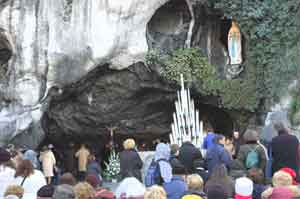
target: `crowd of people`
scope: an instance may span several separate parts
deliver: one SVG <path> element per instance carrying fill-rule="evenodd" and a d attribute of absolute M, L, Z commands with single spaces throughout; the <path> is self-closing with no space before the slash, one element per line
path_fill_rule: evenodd
<path fill-rule="evenodd" d="M 247 130 L 241 138 L 238 132 L 234 132 L 232 136 L 228 138 L 223 135 L 214 133 L 212 129 L 206 136 L 201 147 L 195 146 L 190 142 L 184 142 L 181 146 L 164 143 L 157 143 L 153 160 L 143 176 L 141 172 L 144 163 L 140 157 L 134 139 L 128 139 L 124 141 L 123 146 L 124 150 L 120 153 L 120 182 L 114 191 L 103 187 L 102 170 L 94 155 L 83 144 L 74 155 L 78 160 L 78 175 L 74 177 L 73 173 L 65 173 L 60 176 L 57 181 L 53 182 L 53 176 L 55 176 L 56 162 L 52 144 L 43 149 L 39 156 L 34 150 L 19 151 L 0 148 L 0 199 L 81 199 L 207 199 L 291 199 L 300 198 L 299 169 L 300 160 L 299 155 L 299 142 L 296 136 L 290 134 L 282 123 L 274 124 L 274 128 L 279 134 L 269 142 L 261 141 L 257 132 L 252 130 Z"/>

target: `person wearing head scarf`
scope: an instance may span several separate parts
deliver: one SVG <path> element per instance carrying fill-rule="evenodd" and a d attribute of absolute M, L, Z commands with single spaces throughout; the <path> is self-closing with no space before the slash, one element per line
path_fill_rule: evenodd
<path fill-rule="evenodd" d="M 169 145 L 163 143 L 159 143 L 156 147 L 155 155 L 154 160 L 159 163 L 160 172 L 162 179 L 164 183 L 168 183 L 171 182 L 173 176 L 172 175 L 172 169 L 171 165 L 168 160 L 170 159 L 170 149 Z M 159 161 L 161 160 L 166 160 L 164 161 Z"/>
<path fill-rule="evenodd" d="M 137 179 L 133 177 L 130 177 L 126 178 L 120 183 L 115 192 L 116 199 L 133 199 L 131 198 L 138 199 L 143 199 L 144 194 L 146 190 L 145 186 Z"/>
<path fill-rule="evenodd" d="M 40 165 L 37 157 L 39 155 L 34 151 L 32 150 L 28 150 L 24 153 L 23 158 L 25 160 L 30 160 L 33 165 L 35 169 L 40 169 Z"/>

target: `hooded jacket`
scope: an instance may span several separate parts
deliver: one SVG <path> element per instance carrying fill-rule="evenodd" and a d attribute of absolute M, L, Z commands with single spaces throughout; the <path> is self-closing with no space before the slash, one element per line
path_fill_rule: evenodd
<path fill-rule="evenodd" d="M 163 159 L 167 161 L 159 161 L 159 163 L 160 173 L 164 183 L 166 183 L 171 182 L 172 176 L 172 169 L 171 165 L 168 161 L 170 158 L 170 149 L 169 145 L 163 143 L 159 143 L 156 147 L 155 155 L 154 160 L 157 161 Z"/>

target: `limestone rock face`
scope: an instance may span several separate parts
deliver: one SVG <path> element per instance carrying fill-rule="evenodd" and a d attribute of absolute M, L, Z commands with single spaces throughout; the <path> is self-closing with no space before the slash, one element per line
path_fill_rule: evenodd
<path fill-rule="evenodd" d="M 110 67 L 120 69 L 125 68 L 139 61 L 143 61 L 148 48 L 146 38 L 146 25 L 156 10 L 168 0 L 155 0 L 151 1 L 141 0 L 132 0 L 126 1 L 112 0 L 108 1 L 104 0 L 49 0 L 45 1 L 39 0 L 28 1 L 14 0 L 2 0 L 0 3 L 0 26 L 7 37 L 6 39 L 11 42 L 13 55 L 9 63 L 10 76 L 4 84 L 3 88 L 4 95 L 11 97 L 13 96 L 22 106 L 28 106 L 32 107 L 38 105 L 47 94 L 48 89 L 55 85 L 60 87 L 78 80 L 99 64 L 106 63 L 111 63 Z M 39 121 L 41 116 L 41 111 L 37 110 L 30 113 L 35 121 Z"/>
<path fill-rule="evenodd" d="M 60 134 L 69 135 L 83 133 L 94 133 L 96 128 L 100 131 L 112 124 L 118 125 L 121 131 L 129 133 L 140 132 L 147 132 L 166 133 L 169 129 L 172 107 L 172 103 L 176 96 L 175 89 L 169 84 L 162 81 L 160 70 L 150 70 L 143 64 L 145 56 L 149 49 L 159 48 L 166 51 L 181 47 L 199 46 L 208 55 L 210 62 L 217 65 L 221 75 L 227 62 L 226 49 L 220 40 L 222 29 L 220 16 L 205 8 L 204 1 L 195 0 L 75 0 L 0 0 L 0 64 L 1 68 L 0 87 L 1 104 L 0 121 L 0 131 L 6 131 L 0 138 L 0 146 L 16 137 L 21 139 L 28 146 L 36 146 L 43 139 L 44 131 L 58 138 Z M 43 129 L 39 127 L 42 117 Z"/>

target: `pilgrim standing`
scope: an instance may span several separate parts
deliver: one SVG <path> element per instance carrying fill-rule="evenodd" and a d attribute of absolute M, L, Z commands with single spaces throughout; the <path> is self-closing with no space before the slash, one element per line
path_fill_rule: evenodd
<path fill-rule="evenodd" d="M 89 150 L 86 148 L 84 144 L 82 144 L 80 149 L 76 152 L 75 157 L 78 158 L 78 166 L 79 176 L 78 174 L 79 180 L 84 180 L 86 173 L 87 170 L 88 158 L 90 154 Z"/>
<path fill-rule="evenodd" d="M 56 162 L 55 156 L 54 155 L 51 149 L 52 147 L 52 145 L 47 146 L 49 147 L 45 147 L 43 151 L 40 156 L 40 160 L 42 163 L 43 172 L 47 180 L 47 184 L 51 184 L 52 177 L 54 176 L 54 169 Z"/>

